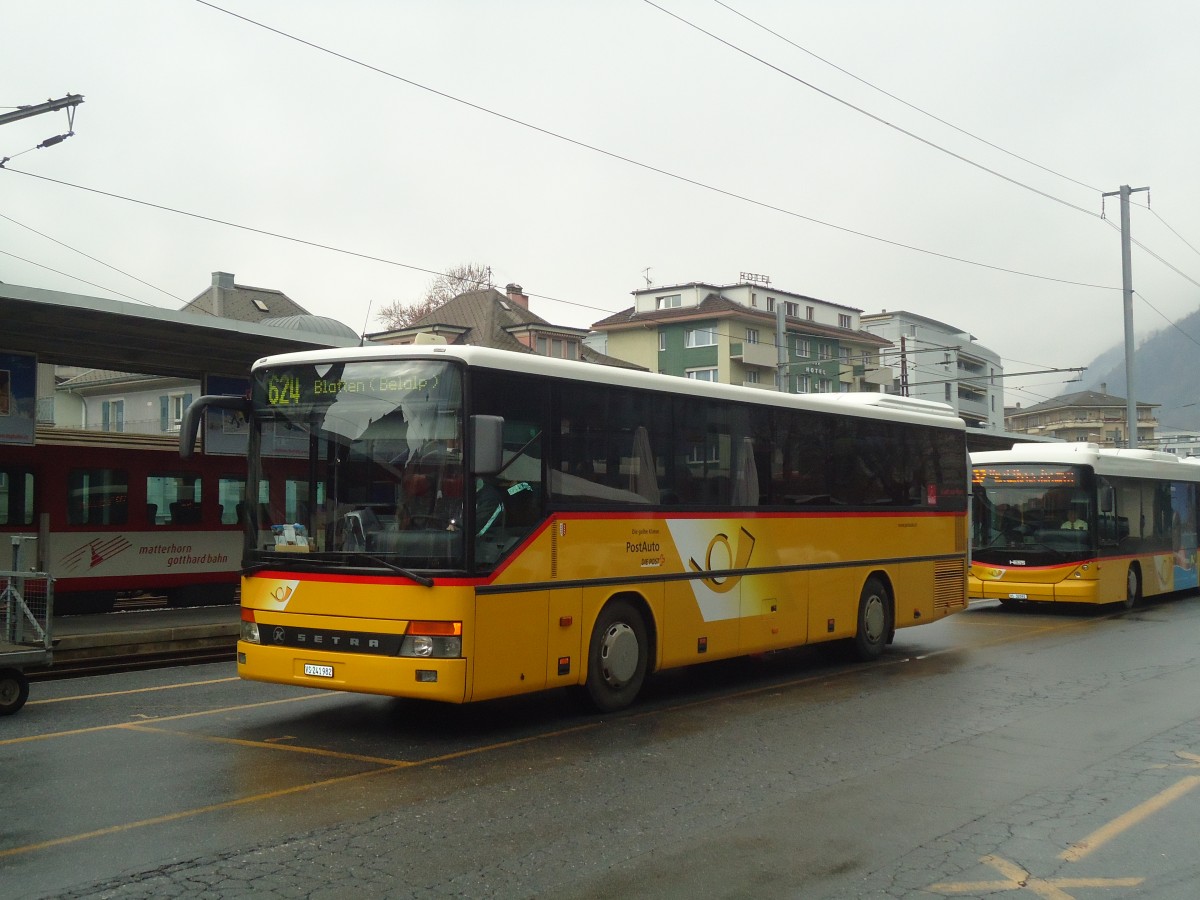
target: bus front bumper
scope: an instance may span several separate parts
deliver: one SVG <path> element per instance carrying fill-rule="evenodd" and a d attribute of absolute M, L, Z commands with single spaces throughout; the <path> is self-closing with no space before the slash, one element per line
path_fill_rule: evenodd
<path fill-rule="evenodd" d="M 290 647 L 276 647 L 239 641 L 237 645 L 238 674 L 243 679 L 316 688 L 458 703 L 465 703 L 467 663 L 465 659 L 417 658 L 302 650 Z"/>

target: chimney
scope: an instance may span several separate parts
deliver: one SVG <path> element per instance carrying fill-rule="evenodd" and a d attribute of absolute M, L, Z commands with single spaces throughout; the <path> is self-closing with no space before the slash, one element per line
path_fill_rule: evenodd
<path fill-rule="evenodd" d="M 1107 395 L 1107 383 L 1101 383 L 1099 392 L 1103 395 Z"/>
<path fill-rule="evenodd" d="M 508 299 L 513 303 L 527 310 L 529 307 L 529 297 L 524 293 L 521 285 L 514 283 L 508 283 L 505 288 Z"/>
<path fill-rule="evenodd" d="M 219 272 L 212 272 L 212 279 L 213 303 L 213 314 L 218 317 L 223 316 L 223 303 L 225 290 L 234 290 L 234 275 L 229 273 Z"/>

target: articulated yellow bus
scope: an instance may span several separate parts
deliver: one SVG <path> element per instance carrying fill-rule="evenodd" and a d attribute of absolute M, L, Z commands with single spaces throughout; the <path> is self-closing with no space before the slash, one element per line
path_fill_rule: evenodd
<path fill-rule="evenodd" d="M 1197 534 L 1200 464 L 1158 451 L 1103 449 L 1094 444 L 1020 444 L 1007 451 L 972 453 L 973 479 L 971 597 L 999 599 L 1004 605 L 1019 602 L 1134 605 L 1141 597 L 1197 588 Z"/>
<path fill-rule="evenodd" d="M 963 423 L 944 405 L 881 395 L 789 395 L 481 348 L 415 344 L 270 356 L 254 364 L 251 398 L 202 397 L 188 410 L 183 445 L 206 407 L 235 408 L 246 414 L 251 429 L 247 498 L 239 673 L 248 679 L 460 703 L 566 686 L 578 687 L 603 711 L 627 706 L 653 671 L 823 641 L 846 640 L 866 659 L 881 654 L 897 628 L 933 622 L 966 607 L 968 461 Z"/>

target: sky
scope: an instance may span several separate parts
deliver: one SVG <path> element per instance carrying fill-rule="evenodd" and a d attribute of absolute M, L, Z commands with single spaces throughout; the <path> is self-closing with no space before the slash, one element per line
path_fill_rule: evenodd
<path fill-rule="evenodd" d="M 1101 198 L 1125 185 L 1151 189 L 1131 196 L 1133 319 L 1138 340 L 1195 311 L 1200 301 L 1200 121 L 1195 111 L 1200 78 L 1200 3 L 1102 0 L 653 0 L 218 0 L 3 0 L 0 110 L 81 93 L 72 124 L 62 111 L 0 126 L 0 273 L 3 282 L 177 309 L 210 286 L 212 271 L 232 272 L 239 284 L 281 290 L 311 312 L 368 332 L 382 330 L 381 306 L 420 299 L 436 273 L 467 263 L 489 265 L 497 287 L 521 283 L 536 313 L 553 322 L 582 328 L 630 305 L 636 289 L 691 282 L 734 283 L 744 271 L 769 276 L 773 287 L 870 312 L 904 309 L 950 324 L 999 354 L 1010 377 L 1005 400 L 1029 405 L 1071 389 L 1071 371 L 1124 340 L 1119 197 Z M 50 148 L 35 145 L 72 127 L 74 136 Z"/>

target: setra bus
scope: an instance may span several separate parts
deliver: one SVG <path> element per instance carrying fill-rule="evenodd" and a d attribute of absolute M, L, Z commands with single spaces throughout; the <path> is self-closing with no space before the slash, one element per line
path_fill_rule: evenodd
<path fill-rule="evenodd" d="M 971 597 L 999 599 L 1003 605 L 1026 601 L 1083 604 L 1121 604 L 1130 608 L 1143 597 L 1197 588 L 1197 526 L 1200 498 L 1200 464 L 1163 452 L 1135 449 L 1103 449 L 1091 443 L 1057 444 L 1018 444 L 1007 450 L 971 454 L 973 472 Z"/>
<path fill-rule="evenodd" d="M 790 395 L 477 347 L 410 344 L 309 352 L 263 358 L 253 366 L 251 398 L 203 396 L 186 413 L 180 447 L 189 450 L 205 408 L 238 409 L 250 420 L 248 495 L 284 465 L 305 467 L 289 511 L 252 504 L 246 524 L 238 671 L 246 679 L 462 703 L 563 686 L 579 686 L 602 711 L 632 703 L 649 672 L 822 641 L 846 640 L 866 659 L 879 655 L 898 628 L 933 622 L 966 607 L 968 457 L 963 423 L 945 405 L 883 395 Z"/>
<path fill-rule="evenodd" d="M 55 578 L 55 613 L 107 612 L 120 597 L 146 593 L 165 596 L 172 605 L 235 602 L 240 571 L 242 530 L 238 519 L 245 487 L 245 463 L 241 457 L 199 455 L 186 461 L 179 459 L 177 436 L 95 431 L 37 426 L 34 445 L 0 446 L 0 535 L 32 535 L 38 539 L 24 549 L 25 558 Z"/>

